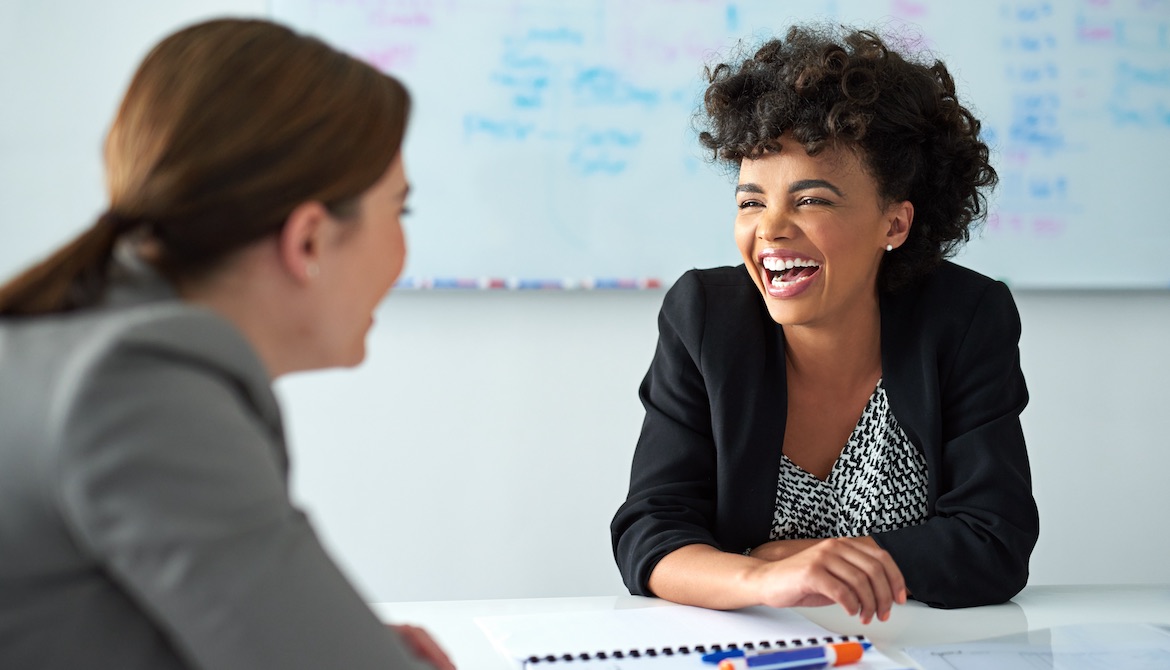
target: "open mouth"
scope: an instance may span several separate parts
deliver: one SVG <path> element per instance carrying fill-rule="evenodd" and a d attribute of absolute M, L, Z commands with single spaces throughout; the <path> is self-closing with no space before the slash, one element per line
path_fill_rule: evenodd
<path fill-rule="evenodd" d="M 807 281 L 813 277 L 820 271 L 821 265 L 815 260 L 804 258 L 783 258 L 772 256 L 766 256 L 760 260 L 765 272 L 765 281 L 774 288 L 786 288 Z"/>

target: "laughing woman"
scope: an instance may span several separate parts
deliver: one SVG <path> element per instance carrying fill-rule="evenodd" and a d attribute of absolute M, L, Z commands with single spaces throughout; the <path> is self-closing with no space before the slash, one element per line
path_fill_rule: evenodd
<path fill-rule="evenodd" d="M 896 52 L 874 34 L 795 28 L 743 61 L 710 69 L 701 143 L 737 171 L 735 235 L 744 265 L 688 272 L 669 290 L 660 313 L 658 346 L 639 393 L 647 413 L 633 459 L 628 497 L 611 524 L 615 556 L 630 592 L 706 607 L 840 605 L 866 623 L 911 597 L 934 606 L 959 607 L 1003 602 L 1023 588 L 1039 525 L 1019 416 L 1029 399 L 1019 363 L 1020 318 L 1007 286 L 945 260 L 969 238 L 969 230 L 986 212 L 985 191 L 997 181 L 975 116 L 958 101 L 952 77 L 942 63 L 921 64 Z"/>

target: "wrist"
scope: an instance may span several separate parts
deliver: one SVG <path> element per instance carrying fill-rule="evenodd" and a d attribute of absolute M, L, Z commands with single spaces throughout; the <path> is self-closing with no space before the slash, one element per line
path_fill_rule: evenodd
<path fill-rule="evenodd" d="M 820 542 L 820 539 L 797 539 L 793 540 L 780 540 L 768 542 L 751 550 L 749 556 L 763 560 L 773 562 L 787 559 Z"/>
<path fill-rule="evenodd" d="M 765 582 L 764 574 L 770 562 L 749 556 L 749 560 L 744 562 L 731 581 L 729 595 L 738 603 L 735 607 L 753 606 L 763 604 L 762 589 Z"/>

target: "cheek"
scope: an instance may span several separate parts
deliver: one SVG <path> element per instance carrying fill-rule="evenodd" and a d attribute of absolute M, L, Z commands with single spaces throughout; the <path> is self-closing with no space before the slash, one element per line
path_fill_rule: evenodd
<path fill-rule="evenodd" d="M 759 284 L 764 283 L 757 266 L 756 253 L 756 234 L 755 227 L 749 224 L 737 222 L 735 229 L 735 239 L 743 261 L 750 276 Z"/>
<path fill-rule="evenodd" d="M 395 243 L 393 254 L 393 266 L 394 270 L 391 283 L 397 280 L 403 270 L 407 256 L 407 246 L 405 237 L 401 227 L 397 227 L 398 232 Z"/>
<path fill-rule="evenodd" d="M 380 262 L 386 269 L 389 276 L 389 283 L 393 284 L 400 274 L 405 264 L 406 254 L 406 243 L 404 234 L 400 225 L 396 222 L 389 229 L 383 242 L 377 248 L 380 255 Z"/>
<path fill-rule="evenodd" d="M 754 255 L 755 231 L 753 226 L 748 223 L 737 221 L 734 227 L 734 236 L 737 246 L 745 260 L 750 264 L 754 264 Z"/>

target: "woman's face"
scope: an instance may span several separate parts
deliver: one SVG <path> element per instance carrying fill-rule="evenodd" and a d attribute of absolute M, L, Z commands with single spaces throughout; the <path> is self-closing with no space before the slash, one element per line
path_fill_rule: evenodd
<path fill-rule="evenodd" d="M 754 159 L 742 159 L 736 194 L 738 209 L 735 228 L 736 239 L 747 268 L 756 283 L 774 321 L 784 325 L 849 327 L 856 310 L 876 309 L 878 267 L 887 244 L 897 247 L 904 241 L 912 218 L 912 207 L 907 201 L 883 207 L 875 182 L 864 169 L 858 157 L 850 151 L 826 149 L 814 157 L 808 155 L 800 143 L 783 136 L 780 150 Z"/>
<path fill-rule="evenodd" d="M 406 246 L 400 220 L 409 188 L 400 153 L 379 180 L 360 196 L 357 215 L 334 223 L 330 238 L 328 259 L 322 258 L 318 281 L 328 282 L 329 297 L 323 309 L 320 325 L 325 338 L 326 355 L 330 358 L 329 365 L 354 366 L 364 360 L 366 336 L 373 323 L 373 313 L 401 273 L 406 258 Z"/>

